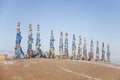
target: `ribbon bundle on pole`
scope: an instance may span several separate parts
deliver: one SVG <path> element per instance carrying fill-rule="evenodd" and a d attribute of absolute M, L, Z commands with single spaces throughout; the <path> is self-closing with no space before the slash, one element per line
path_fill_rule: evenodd
<path fill-rule="evenodd" d="M 93 59 L 94 53 L 93 44 L 93 40 L 91 40 L 90 46 L 89 59 L 89 60 Z"/>
<path fill-rule="evenodd" d="M 84 42 L 83 49 L 83 59 L 86 60 L 87 60 L 87 47 L 86 38 L 84 38 Z"/>
<path fill-rule="evenodd" d="M 65 36 L 65 41 L 64 45 L 65 43 L 64 48 L 64 53 L 67 59 L 68 57 L 69 59 L 68 47 L 68 33 L 66 33 Z"/>
<path fill-rule="evenodd" d="M 104 41 L 102 44 L 102 61 L 105 61 L 105 52 L 104 45 Z"/>
<path fill-rule="evenodd" d="M 72 50 L 73 60 L 77 59 L 76 58 L 76 46 L 75 39 L 76 41 L 75 36 L 76 35 L 73 35 L 72 46 Z"/>
<path fill-rule="evenodd" d="M 36 45 L 36 55 L 37 55 L 41 56 L 41 52 L 42 52 L 40 48 L 41 45 L 40 40 L 41 40 L 40 37 L 40 25 L 38 23 L 37 28 L 37 32 Z"/>
<path fill-rule="evenodd" d="M 82 41 L 81 36 L 79 36 L 78 49 L 78 55 L 80 58 L 81 60 L 82 56 Z"/>
<path fill-rule="evenodd" d="M 32 57 L 33 53 L 32 45 L 33 41 L 32 32 L 32 26 L 33 25 L 29 24 L 29 29 L 28 42 L 28 48 L 27 52 L 29 57 Z"/>
<path fill-rule="evenodd" d="M 109 50 L 110 46 L 108 44 L 107 47 L 107 59 L 110 63 L 110 48 Z"/>
<path fill-rule="evenodd" d="M 49 57 L 55 58 L 54 57 L 54 53 L 55 47 L 54 49 L 54 44 L 55 38 L 54 40 L 53 30 L 51 30 L 50 41 L 50 53 Z"/>
<path fill-rule="evenodd" d="M 96 49 L 96 59 L 98 62 L 99 58 L 99 42 L 97 40 Z"/>
<path fill-rule="evenodd" d="M 60 39 L 59 46 L 59 53 L 62 57 L 64 55 L 63 52 L 63 33 L 61 31 L 60 35 Z"/>
<path fill-rule="evenodd" d="M 22 37 L 21 35 L 20 28 L 20 22 L 18 22 L 17 29 L 16 39 L 16 43 L 15 50 L 16 58 L 20 58 L 22 53 L 23 56 L 24 54 L 24 53 L 21 46 L 20 45 Z"/>

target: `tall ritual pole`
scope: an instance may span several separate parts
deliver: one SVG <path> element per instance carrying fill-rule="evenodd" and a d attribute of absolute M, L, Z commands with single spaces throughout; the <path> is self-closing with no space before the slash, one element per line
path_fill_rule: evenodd
<path fill-rule="evenodd" d="M 61 31 L 60 35 L 60 39 L 59 46 L 59 52 L 60 56 L 64 57 L 62 56 L 64 56 L 63 49 L 63 33 Z"/>
<path fill-rule="evenodd" d="M 89 59 L 90 60 L 92 60 L 94 56 L 94 52 L 93 45 L 94 47 L 93 42 L 93 40 L 91 40 L 90 46 Z"/>
<path fill-rule="evenodd" d="M 64 45 L 65 43 L 64 48 L 64 53 L 66 58 L 68 59 L 69 58 L 68 47 L 68 33 L 66 33 L 65 36 L 65 41 Z"/>
<path fill-rule="evenodd" d="M 37 31 L 36 44 L 36 55 L 39 55 L 41 58 L 41 54 L 42 50 L 40 48 L 41 45 L 40 40 L 41 40 L 40 37 L 40 25 L 38 23 L 37 27 Z"/>
<path fill-rule="evenodd" d="M 16 43 L 15 50 L 16 58 L 20 58 L 22 53 L 23 56 L 24 54 L 24 53 L 21 46 L 20 45 L 22 37 L 21 35 L 20 28 L 20 22 L 18 22 L 17 28 L 16 39 Z"/>
<path fill-rule="evenodd" d="M 50 51 L 49 49 L 50 56 L 48 56 L 54 58 L 55 52 L 54 53 L 55 47 L 54 49 L 54 44 L 55 38 L 54 40 L 53 30 L 51 30 L 50 41 Z"/>
<path fill-rule="evenodd" d="M 33 25 L 29 24 L 29 29 L 28 42 L 28 48 L 27 52 L 29 56 L 29 58 L 33 56 L 33 52 L 32 45 L 33 41 L 32 32 L 32 26 Z"/>
<path fill-rule="evenodd" d="M 82 57 L 82 42 L 81 35 L 79 36 L 78 49 L 78 55 L 81 60 Z"/>
<path fill-rule="evenodd" d="M 110 46 L 108 44 L 107 46 L 107 61 L 111 62 L 110 61 L 110 48 L 109 50 Z"/>
<path fill-rule="evenodd" d="M 83 49 L 83 59 L 86 60 L 87 60 L 87 47 L 86 38 L 84 38 L 84 42 Z"/>
<path fill-rule="evenodd" d="M 102 44 L 102 61 L 105 61 L 105 53 L 104 42 Z"/>
<path fill-rule="evenodd" d="M 76 41 L 75 36 L 74 34 L 73 34 L 72 46 L 72 50 L 73 60 L 76 60 L 76 46 L 75 39 Z"/>
<path fill-rule="evenodd" d="M 99 59 L 99 42 L 97 40 L 96 49 L 96 61 L 100 60 Z"/>

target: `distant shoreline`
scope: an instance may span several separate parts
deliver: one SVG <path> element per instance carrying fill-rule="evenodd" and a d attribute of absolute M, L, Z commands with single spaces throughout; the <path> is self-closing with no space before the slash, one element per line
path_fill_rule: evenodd
<path fill-rule="evenodd" d="M 1 51 L 0 54 L 8 53 L 8 58 L 11 58 L 12 57 L 14 53 L 13 52 L 15 51 L 6 51 L 0 50 Z M 110 64 L 111 63 L 116 64 L 120 64 L 120 58 L 111 58 Z"/>

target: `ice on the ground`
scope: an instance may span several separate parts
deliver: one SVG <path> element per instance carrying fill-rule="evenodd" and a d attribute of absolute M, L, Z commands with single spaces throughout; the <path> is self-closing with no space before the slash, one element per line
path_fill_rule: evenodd
<path fill-rule="evenodd" d="M 88 80 L 101 80 L 103 79 L 93 77 L 85 74 L 80 74 L 82 73 L 75 72 L 71 70 L 61 66 L 60 68 L 65 71 L 76 75 L 78 76 L 82 76 L 83 77 L 88 78 Z"/>
<path fill-rule="evenodd" d="M 29 67 L 29 64 L 25 64 L 24 67 Z"/>
<path fill-rule="evenodd" d="M 0 63 L 5 64 L 14 64 L 14 61 L 1 61 Z"/>
<path fill-rule="evenodd" d="M 22 77 L 18 76 L 13 76 L 13 78 L 11 79 L 16 80 L 23 80 Z"/>

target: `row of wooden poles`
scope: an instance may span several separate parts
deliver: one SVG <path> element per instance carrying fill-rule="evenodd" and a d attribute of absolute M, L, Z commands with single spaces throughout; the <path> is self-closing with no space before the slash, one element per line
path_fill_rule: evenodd
<path fill-rule="evenodd" d="M 72 56 L 69 55 L 68 44 L 68 33 L 65 34 L 65 38 L 63 41 L 63 34 L 61 31 L 60 35 L 59 48 L 59 58 L 64 58 L 68 59 L 69 58 L 74 60 L 78 59 L 85 60 L 93 60 L 99 61 L 99 60 L 103 61 L 108 60 L 106 61 L 110 61 L 110 54 L 109 45 L 107 45 L 107 51 L 106 53 L 107 59 L 105 59 L 105 52 L 104 43 L 102 43 L 102 52 L 101 59 L 100 59 L 99 54 L 100 52 L 99 47 L 99 43 L 97 40 L 96 47 L 96 58 L 94 59 L 94 45 L 93 40 L 91 40 L 90 45 L 90 50 L 88 53 L 87 49 L 88 51 L 87 47 L 86 38 L 84 38 L 84 42 L 82 46 L 82 39 L 80 35 L 79 37 L 78 46 L 77 48 L 75 34 L 73 34 L 72 45 Z M 32 45 L 33 43 L 32 26 L 33 25 L 29 24 L 29 28 L 28 41 L 28 46 L 27 55 L 26 55 L 28 58 L 34 56 L 34 55 L 37 56 L 46 56 L 50 57 L 55 58 L 55 52 L 54 41 L 55 41 L 54 37 L 53 30 L 51 30 L 50 37 L 50 48 L 48 53 L 43 55 L 43 53 L 40 47 L 41 46 L 40 39 L 41 41 L 40 36 L 40 26 L 38 23 L 37 28 L 36 44 L 36 49 L 34 54 L 33 52 Z M 20 58 L 21 55 L 24 55 L 24 53 L 21 46 L 20 45 L 22 37 L 21 38 L 20 26 L 20 22 L 18 22 L 17 30 L 16 39 L 16 43 L 15 50 L 16 58 Z M 76 52 L 77 51 L 79 52 Z"/>

